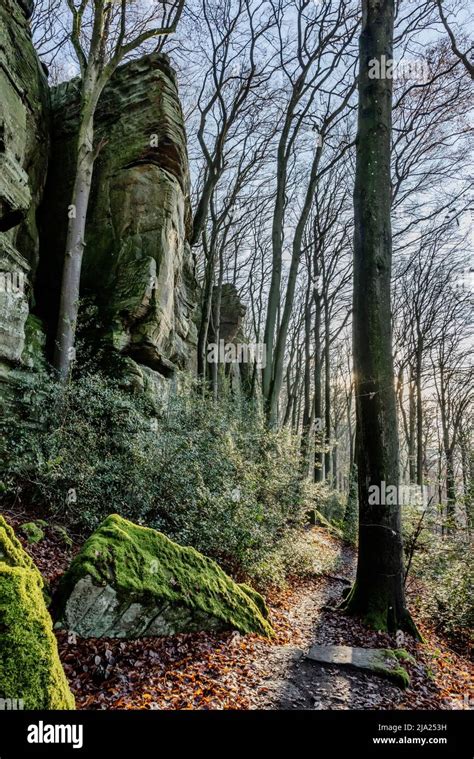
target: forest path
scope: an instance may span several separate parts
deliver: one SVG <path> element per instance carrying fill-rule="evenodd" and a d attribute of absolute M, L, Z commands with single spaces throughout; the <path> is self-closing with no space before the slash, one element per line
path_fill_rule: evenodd
<path fill-rule="evenodd" d="M 252 664 L 262 684 L 257 688 L 258 698 L 253 700 L 253 707 L 263 709 L 299 710 L 326 709 L 364 709 L 373 708 L 388 700 L 395 704 L 403 700 L 403 691 L 382 677 L 335 666 L 323 665 L 305 658 L 305 654 L 313 644 L 352 643 L 333 633 L 347 620 L 332 609 L 341 601 L 342 590 L 352 581 L 355 570 L 355 555 L 350 547 L 339 547 L 336 559 L 337 575 L 322 574 L 313 581 L 305 583 L 304 593 L 296 590 L 286 615 L 289 624 L 298 640 L 298 645 L 287 644 L 266 647 Z M 335 542 L 316 532 L 318 545 L 334 551 Z"/>
<path fill-rule="evenodd" d="M 67 632 L 56 630 L 61 659 L 79 709 L 275 709 L 298 710 L 327 709 L 443 709 L 462 708 L 470 681 L 470 664 L 430 630 L 422 630 L 429 641 L 421 647 L 409 637 L 403 646 L 415 656 L 417 664 L 406 664 L 412 683 L 405 691 L 375 674 L 309 661 L 303 657 L 313 644 L 358 646 L 366 648 L 397 648 L 395 636 L 370 631 L 353 618 L 349 618 L 337 610 L 343 591 L 353 580 L 355 569 L 355 551 L 320 527 L 307 529 L 305 537 L 314 566 L 308 577 L 290 580 L 286 588 L 267 592 L 266 596 L 275 637 L 270 640 L 254 635 L 242 635 L 234 631 L 216 633 L 204 632 L 122 641 L 111 639 L 71 639 Z M 71 554 L 56 533 L 48 529 L 45 539 L 35 544 L 27 544 L 18 529 L 26 514 L 8 514 L 9 518 L 46 580 L 54 586 L 70 562 Z"/>

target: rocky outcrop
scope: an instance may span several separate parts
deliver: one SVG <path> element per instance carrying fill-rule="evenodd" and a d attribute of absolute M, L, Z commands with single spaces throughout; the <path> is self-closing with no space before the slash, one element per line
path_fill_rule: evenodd
<path fill-rule="evenodd" d="M 220 362 L 224 362 L 223 369 L 233 391 L 251 396 L 255 370 L 255 360 L 260 368 L 261 355 L 260 346 L 251 346 L 244 333 L 244 318 L 247 310 L 240 297 L 235 285 L 231 283 L 223 283 L 220 289 L 215 285 L 212 296 L 212 317 L 210 323 L 208 338 L 208 345 L 216 345 Z M 218 308 L 219 310 L 219 341 L 217 346 L 217 338 L 214 327 L 218 320 Z M 208 361 L 213 354 L 208 347 Z M 209 376 L 213 375 L 209 366 Z"/>
<path fill-rule="evenodd" d="M 246 307 L 242 302 L 240 298 L 236 287 L 231 283 L 224 283 L 221 288 L 220 297 L 220 338 L 226 342 L 233 343 L 244 342 L 243 327 L 243 322 L 246 311 Z M 218 289 L 216 285 L 213 291 L 213 317 L 210 329 L 210 335 L 212 339 L 216 339 L 211 326 L 216 323 L 217 316 L 216 311 L 216 304 L 218 297 Z"/>
<path fill-rule="evenodd" d="M 36 216 L 46 178 L 49 135 L 48 117 L 49 109 L 49 92 L 46 77 L 32 44 L 28 19 L 31 12 L 31 3 L 26 0 L 3 0 L 0 9 L 0 90 L 1 94 L 0 115 L 0 366 L 7 367 L 21 362 L 25 346 L 25 324 L 28 317 L 32 283 L 38 263 L 39 242 Z"/>
<path fill-rule="evenodd" d="M 217 564 L 192 548 L 180 546 L 155 530 L 137 525 L 117 515 L 110 515 L 87 541 L 61 581 L 54 605 L 59 624 L 84 637 L 106 637 L 129 638 L 166 635 L 201 630 L 237 629 L 245 633 L 254 632 L 264 635 L 272 635 L 272 630 L 266 618 L 267 612 L 263 598 L 248 586 L 236 584 Z"/>
<path fill-rule="evenodd" d="M 185 133 L 175 74 L 165 55 L 151 54 L 119 68 L 102 94 L 95 118 L 97 154 L 86 231 L 86 248 L 81 285 L 80 344 L 100 361 L 113 359 L 114 377 L 120 373 L 128 387 L 148 391 L 153 397 L 164 396 L 177 369 L 194 369 L 197 338 L 195 321 L 198 296 L 188 238 L 191 221 L 188 164 Z M 55 334 L 69 206 L 74 170 L 75 139 L 79 112 L 78 79 L 49 90 L 44 71 L 32 45 L 28 20 L 32 9 L 31 0 L 4 0 L 0 9 L 0 331 L 0 380 L 5 398 L 29 381 L 23 369 L 44 368 L 47 332 L 50 355 Z"/>
<path fill-rule="evenodd" d="M 20 701 L 25 709 L 74 709 L 74 699 L 70 691 L 59 659 L 56 640 L 53 633 L 52 624 L 43 596 L 43 581 L 37 569 L 4 519 L 0 515 L 0 625 L 1 635 L 0 658 L 0 700 Z"/>
<path fill-rule="evenodd" d="M 196 332 L 193 316 L 196 298 L 192 261 L 187 240 L 190 224 L 189 181 L 185 134 L 175 75 L 164 55 L 152 54 L 120 67 L 102 94 L 96 114 L 95 126 L 98 155 L 95 165 L 86 234 L 86 245 L 81 286 L 82 292 L 97 307 L 100 329 L 90 339 L 95 339 L 135 362 L 124 364 L 134 384 L 146 384 L 148 370 L 170 378 L 177 368 L 190 368 L 194 363 Z M 53 147 L 42 221 L 44 232 L 42 252 L 45 275 L 41 283 L 43 308 L 51 323 L 56 314 L 47 313 L 47 303 L 57 303 L 73 168 L 73 148 L 78 120 L 78 81 L 74 80 L 52 91 Z"/>

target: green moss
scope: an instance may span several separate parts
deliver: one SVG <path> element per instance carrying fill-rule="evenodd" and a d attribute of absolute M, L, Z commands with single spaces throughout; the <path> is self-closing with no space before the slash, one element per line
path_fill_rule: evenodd
<path fill-rule="evenodd" d="M 71 548 L 73 544 L 72 540 L 65 528 L 59 525 L 52 525 L 52 529 L 55 535 L 63 542 L 66 547 Z"/>
<path fill-rule="evenodd" d="M 180 546 L 161 533 L 135 524 L 117 515 L 110 515 L 86 542 L 62 579 L 55 602 L 58 618 L 62 617 L 67 599 L 79 580 L 89 575 L 96 585 L 112 585 L 121 599 L 161 605 L 163 600 L 186 606 L 197 613 L 201 612 L 220 621 L 225 626 L 233 627 L 245 633 L 253 632 L 268 636 L 273 634 L 272 628 L 266 620 L 268 613 L 263 598 L 249 587 L 238 585 L 213 561 L 192 548 Z"/>
<path fill-rule="evenodd" d="M 409 652 L 404 649 L 382 649 L 381 654 L 384 660 L 373 670 L 380 674 L 389 678 L 402 688 L 407 688 L 410 684 L 410 677 L 406 669 L 398 663 L 406 660 L 406 662 L 415 663 L 415 659 Z"/>
<path fill-rule="evenodd" d="M 27 367 L 36 371 L 42 371 L 46 368 L 45 349 L 46 339 L 42 322 L 36 316 L 29 314 L 26 321 L 24 329 L 25 333 L 25 342 L 22 357 L 22 361 Z"/>
<path fill-rule="evenodd" d="M 23 699 L 25 709 L 74 709 L 74 699 L 69 689 L 59 658 L 56 641 L 52 629 L 52 622 L 45 605 L 42 593 L 43 581 L 32 561 L 23 550 L 9 525 L 0 516 L 0 698 Z"/>
<path fill-rule="evenodd" d="M 405 688 L 410 685 L 410 678 L 408 672 L 401 666 L 393 666 L 389 664 L 385 664 L 381 663 L 380 665 L 374 666 L 373 671 L 391 680 L 400 687 Z"/>
<path fill-rule="evenodd" d="M 409 652 L 402 648 L 400 649 L 385 649 L 385 652 L 388 657 L 397 659 L 399 661 L 406 661 L 411 663 L 415 663 L 415 659 Z"/>
<path fill-rule="evenodd" d="M 390 676 L 396 683 L 400 685 L 400 687 L 405 688 L 409 687 L 410 683 L 410 678 L 408 672 L 404 668 L 400 666 L 390 671 Z"/>
<path fill-rule="evenodd" d="M 31 570 L 36 576 L 36 580 L 43 588 L 43 582 L 40 574 L 30 556 L 24 550 L 20 542 L 11 527 L 0 514 L 0 562 L 12 566 L 22 567 Z"/>
<path fill-rule="evenodd" d="M 262 616 L 266 619 L 268 618 L 268 609 L 266 605 L 265 601 L 261 594 L 251 587 L 244 583 L 240 583 L 239 588 L 245 592 L 250 598 L 261 612 Z"/>
<path fill-rule="evenodd" d="M 40 541 L 44 538 L 44 530 L 40 527 L 38 522 L 29 522 L 21 525 L 20 529 L 27 539 L 29 543 L 36 543 Z"/>

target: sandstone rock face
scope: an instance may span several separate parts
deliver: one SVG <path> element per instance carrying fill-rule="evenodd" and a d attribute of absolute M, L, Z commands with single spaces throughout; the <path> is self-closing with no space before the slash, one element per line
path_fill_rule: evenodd
<path fill-rule="evenodd" d="M 245 339 L 242 331 L 243 321 L 246 312 L 246 308 L 241 301 L 235 285 L 228 283 L 223 283 L 221 290 L 220 317 L 220 338 L 227 342 L 233 343 L 244 342 Z M 217 316 L 215 312 L 217 295 L 217 287 L 214 287 L 213 294 L 213 310 L 214 314 L 210 330 L 211 339 L 215 339 L 212 329 L 212 323 L 215 323 Z"/>
<path fill-rule="evenodd" d="M 236 354 L 240 354 L 240 361 L 226 363 L 224 367 L 225 374 L 228 378 L 233 392 L 238 394 L 243 393 L 250 396 L 252 387 L 252 375 L 254 371 L 254 357 L 246 350 L 239 352 L 239 346 L 248 346 L 248 342 L 244 333 L 244 319 L 247 309 L 241 300 L 236 287 L 231 283 L 223 283 L 220 298 L 220 328 L 219 332 L 220 354 L 225 351 L 225 346 L 229 344 L 236 346 Z M 209 330 L 208 343 L 216 343 L 216 336 L 213 330 L 213 324 L 217 323 L 217 312 L 218 290 L 217 285 L 213 290 L 212 300 L 213 316 Z"/>
<path fill-rule="evenodd" d="M 24 709 L 74 709 L 74 699 L 70 691 L 58 654 L 57 645 L 52 628 L 52 623 L 43 598 L 43 581 L 31 558 L 27 555 L 8 524 L 0 515 L 0 625 L 1 635 L 0 658 L 0 700 L 22 700 Z"/>
<path fill-rule="evenodd" d="M 98 305 L 102 339 L 123 355 L 167 378 L 177 369 L 191 367 L 194 361 L 196 332 L 193 316 L 196 298 L 190 250 L 187 241 L 190 222 L 189 182 L 185 132 L 175 76 L 165 56 L 153 54 L 120 67 L 103 93 L 96 114 L 96 141 L 100 150 L 95 165 L 86 236 L 86 247 L 81 288 Z M 45 202 L 44 233 L 44 254 L 54 281 L 58 283 L 63 253 L 73 166 L 73 146 L 78 120 L 78 92 L 76 80 L 57 87 L 52 93 L 53 119 L 53 148 Z"/>
<path fill-rule="evenodd" d="M 110 515 L 88 540 L 62 579 L 55 600 L 56 614 L 60 625 L 84 637 L 106 637 L 129 638 L 166 635 L 201 630 L 237 629 L 245 633 L 254 632 L 269 636 L 273 632 L 266 618 L 267 612 L 263 598 L 249 587 L 235 583 L 218 565 L 195 550 L 178 545 L 157 531 L 137 525 L 116 515 Z"/>
<path fill-rule="evenodd" d="M 32 44 L 28 20 L 32 5 L 25 1 L 3 0 L 0 9 L 0 279 L 0 362 L 14 363 L 21 361 L 25 340 L 25 324 L 29 310 L 28 298 L 29 288 L 37 267 L 39 245 L 36 215 L 45 182 L 48 156 L 48 134 L 49 92 L 46 78 Z"/>

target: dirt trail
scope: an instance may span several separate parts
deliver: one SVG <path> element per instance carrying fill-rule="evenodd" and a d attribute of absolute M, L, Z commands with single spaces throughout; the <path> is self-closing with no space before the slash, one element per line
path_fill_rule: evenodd
<path fill-rule="evenodd" d="M 253 698 L 254 708 L 291 710 L 314 709 L 367 709 L 388 701 L 397 704 L 403 701 L 403 691 L 382 677 L 332 666 L 326 666 L 307 660 L 304 654 L 314 644 L 345 643 L 352 644 L 352 640 L 334 638 L 335 627 L 345 618 L 333 611 L 341 599 L 342 591 L 352 581 L 355 569 L 355 553 L 348 547 L 343 548 L 330 538 L 318 533 L 316 542 L 334 553 L 337 546 L 336 575 L 324 574 L 295 592 L 287 616 L 288 621 L 298 641 L 298 645 L 291 644 L 268 646 L 264 644 L 258 647 L 252 665 L 261 683 L 257 689 L 258 699 Z"/>
<path fill-rule="evenodd" d="M 403 692 L 386 680 L 380 677 L 316 663 L 305 659 L 304 652 L 314 643 L 326 642 L 325 621 L 329 613 L 322 608 L 339 600 L 341 593 L 341 582 L 323 577 L 319 588 L 301 597 L 291 611 L 292 624 L 302 632 L 302 646 L 280 645 L 268 648 L 255 663 L 255 668 L 263 683 L 258 690 L 260 697 L 255 706 L 264 709 L 365 709 L 372 708 L 388 699 L 396 704 L 403 700 Z"/>
<path fill-rule="evenodd" d="M 344 590 L 354 580 L 355 552 L 321 528 L 313 528 L 307 532 L 311 555 L 315 557 L 312 576 L 290 582 L 286 589 L 268 593 L 267 597 L 275 638 L 271 640 L 230 631 L 219 633 L 202 632 L 124 641 L 71 638 L 66 631 L 57 631 L 60 656 L 79 709 L 274 709 L 297 710 L 326 709 L 449 709 L 461 702 L 468 688 L 470 673 L 468 661 L 456 654 L 432 632 L 428 644 L 420 647 L 410 638 L 403 645 L 415 656 L 417 663 L 406 665 L 411 678 L 411 686 L 404 691 L 379 675 L 305 660 L 305 654 L 313 644 L 358 646 L 366 648 L 396 648 L 395 636 L 369 631 L 356 620 L 336 611 Z M 49 529 L 45 540 L 33 545 L 24 544 L 47 580 L 54 584 L 71 560 L 71 553 Z M 16 527 L 20 519 L 11 514 L 11 520 Z"/>

